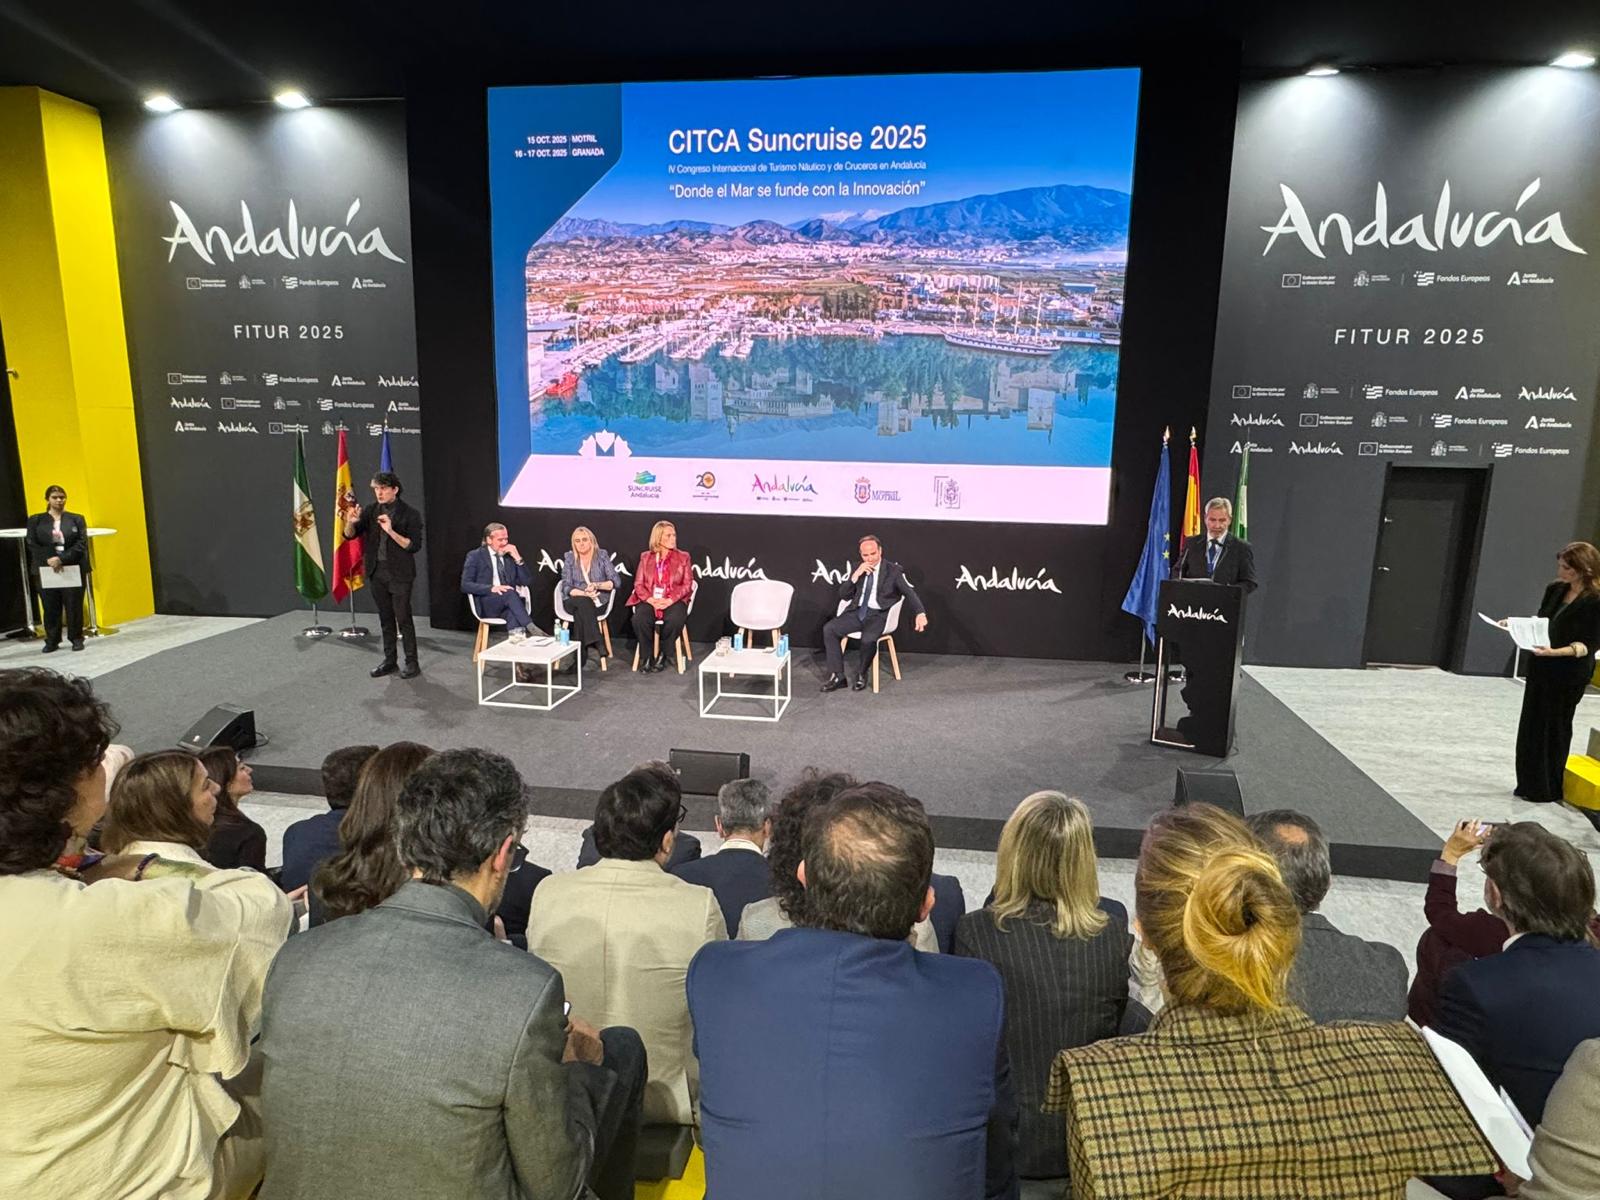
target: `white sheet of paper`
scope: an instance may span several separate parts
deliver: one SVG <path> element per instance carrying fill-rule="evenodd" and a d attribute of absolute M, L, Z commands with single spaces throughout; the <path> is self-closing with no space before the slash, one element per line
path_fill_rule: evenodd
<path fill-rule="evenodd" d="M 1549 646 L 1549 618 L 1537 617 L 1508 617 L 1504 627 L 1498 621 L 1480 612 L 1480 619 L 1498 628 L 1502 628 L 1513 640 L 1519 649 L 1526 650 Z"/>
<path fill-rule="evenodd" d="M 81 568 L 76 565 L 65 565 L 59 572 L 47 566 L 43 567 L 40 572 L 40 583 L 42 589 L 80 587 L 82 583 Z"/>
<path fill-rule="evenodd" d="M 1507 1169 L 1524 1179 L 1531 1177 L 1528 1154 L 1531 1141 L 1522 1118 L 1494 1088 L 1470 1054 L 1459 1044 L 1438 1034 L 1430 1028 L 1424 1028 L 1421 1033 L 1475 1122 Z"/>

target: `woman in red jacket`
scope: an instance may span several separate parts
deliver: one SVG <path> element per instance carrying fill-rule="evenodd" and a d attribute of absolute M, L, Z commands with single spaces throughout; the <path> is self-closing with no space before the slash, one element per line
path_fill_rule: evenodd
<path fill-rule="evenodd" d="M 669 521 L 658 521 L 652 528 L 648 551 L 642 555 L 635 573 L 635 585 L 628 602 L 633 605 L 632 622 L 639 646 L 640 670 L 645 673 L 664 671 L 667 653 L 676 643 L 686 623 L 693 586 L 691 559 L 688 553 L 677 549 L 676 527 Z M 658 620 L 660 624 L 659 648 L 652 654 L 652 639 Z"/>

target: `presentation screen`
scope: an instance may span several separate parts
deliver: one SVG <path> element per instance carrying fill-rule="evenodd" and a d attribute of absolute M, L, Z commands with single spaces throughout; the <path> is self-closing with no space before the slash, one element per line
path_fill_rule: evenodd
<path fill-rule="evenodd" d="M 1047 73 L 963 74 L 503 88 L 488 92 L 500 498 L 507 506 L 1103 525 L 1107 517 L 1135 140 L 1138 71 L 1125 69 Z"/>

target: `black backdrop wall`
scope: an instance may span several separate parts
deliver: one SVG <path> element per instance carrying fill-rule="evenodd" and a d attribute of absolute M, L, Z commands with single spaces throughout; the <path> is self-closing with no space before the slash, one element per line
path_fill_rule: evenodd
<path fill-rule="evenodd" d="M 1387 466 L 1474 467 L 1489 473 L 1476 574 L 1458 617 L 1456 668 L 1480 674 L 1507 670 L 1509 641 L 1473 616 L 1530 613 L 1554 571 L 1553 556 L 1568 539 L 1594 537 L 1593 414 L 1600 373 L 1600 343 L 1592 332 L 1600 291 L 1600 82 L 1591 72 L 1531 69 L 1390 72 L 1251 84 L 1241 94 L 1203 481 L 1209 494 L 1232 494 L 1242 447 L 1250 442 L 1250 532 L 1262 585 L 1246 621 L 1249 661 L 1329 667 L 1362 666 Z"/>
<path fill-rule="evenodd" d="M 908 649 L 1078 659 L 1121 660 L 1137 653 L 1138 625 L 1118 608 L 1140 552 L 1163 426 L 1179 431 L 1204 422 L 1237 81 L 1237 58 L 1228 51 L 1175 63 L 1138 61 L 1143 66 L 1122 361 L 1114 442 L 1111 518 L 1107 527 L 1059 527 L 871 520 L 889 555 L 905 564 L 931 612 L 928 634 L 904 640 Z M 457 592 L 461 557 L 477 543 L 485 521 L 504 520 L 526 557 L 558 562 L 574 524 L 592 525 L 605 547 L 632 565 L 657 517 L 671 517 L 701 573 L 701 591 L 689 630 L 699 640 L 725 632 L 730 588 L 756 571 L 797 585 L 789 632 L 797 645 L 815 645 L 834 603 L 827 577 L 853 561 L 862 522 L 830 519 L 502 510 L 497 507 L 484 85 L 536 79 L 455 80 L 409 97 L 407 106 L 419 366 L 428 404 L 424 453 L 432 579 L 432 621 L 438 627 L 465 627 L 469 614 Z M 974 63 L 764 64 L 761 72 L 974 69 Z M 545 570 L 536 588 L 536 609 L 548 620 L 555 574 Z M 1079 64 L 1012 60 L 982 65 L 1021 70 Z"/>

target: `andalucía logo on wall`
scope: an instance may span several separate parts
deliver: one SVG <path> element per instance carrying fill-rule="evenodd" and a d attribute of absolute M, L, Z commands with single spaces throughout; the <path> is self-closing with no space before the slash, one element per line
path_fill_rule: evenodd
<path fill-rule="evenodd" d="M 1525 228 L 1524 219 L 1492 209 L 1481 214 L 1455 211 L 1451 198 L 1451 185 L 1447 179 L 1442 186 L 1430 226 L 1426 213 L 1418 213 L 1405 219 L 1397 226 L 1391 226 L 1387 194 L 1381 181 L 1377 184 L 1372 219 L 1357 231 L 1351 218 L 1335 210 L 1316 222 L 1292 188 L 1279 182 L 1285 208 L 1275 224 L 1259 227 L 1269 235 L 1262 256 L 1270 252 L 1280 235 L 1292 235 L 1317 258 L 1323 258 L 1331 236 L 1350 255 L 1357 246 L 1414 246 L 1430 252 L 1468 247 L 1487 247 L 1508 234 L 1519 246 L 1549 242 L 1568 252 L 1581 255 L 1588 253 L 1569 238 L 1559 211 L 1549 212 Z M 1518 214 L 1540 189 L 1541 179 L 1535 178 L 1521 193 L 1511 211 Z"/>
<path fill-rule="evenodd" d="M 987 575 L 981 574 L 975 575 L 963 564 L 955 581 L 957 590 L 964 587 L 974 590 L 1004 590 L 1019 591 L 1044 590 L 1061 594 L 1056 582 L 1041 567 L 1034 576 L 1024 576 L 1014 567 L 1008 575 L 1001 575 L 996 567 L 992 567 Z"/>
<path fill-rule="evenodd" d="M 301 225 L 294 199 L 288 202 L 286 223 L 259 236 L 247 201 L 240 201 L 241 223 L 237 234 L 215 224 L 202 233 L 177 201 L 168 201 L 176 220 L 173 233 L 161 239 L 169 244 L 169 264 L 181 246 L 188 246 L 203 262 L 214 265 L 219 253 L 232 263 L 237 257 L 277 255 L 290 260 L 331 256 L 343 252 L 358 256 L 376 253 L 399 264 L 405 262 L 389 248 L 380 227 L 374 225 L 363 233 L 350 227 L 362 205 L 358 197 L 348 208 L 342 225 Z"/>
<path fill-rule="evenodd" d="M 714 565 L 707 555 L 697 570 L 699 578 L 714 578 L 728 580 L 767 579 L 764 569 L 757 567 L 755 557 L 749 558 L 744 566 L 734 565 L 726 555 L 721 565 Z"/>

